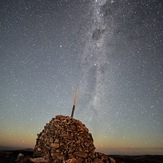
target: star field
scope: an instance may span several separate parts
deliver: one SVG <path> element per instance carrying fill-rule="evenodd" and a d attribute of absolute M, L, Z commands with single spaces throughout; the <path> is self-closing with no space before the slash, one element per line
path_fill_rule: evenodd
<path fill-rule="evenodd" d="M 0 107 L 0 146 L 33 148 L 35 144 L 37 134 L 42 130 L 45 124 L 58 114 L 66 115 L 70 115 L 73 103 L 73 97 L 77 87 L 79 92 L 74 118 L 81 120 L 89 129 L 93 136 L 97 150 L 109 154 L 162 154 L 163 150 L 163 57 L 163 2 L 160 0 L 133 1 L 127 0 L 81 0 L 77 1 L 73 0 L 37 0 L 33 1 L 29 0 L 7 1 L 1 0 L 0 3 Z"/>

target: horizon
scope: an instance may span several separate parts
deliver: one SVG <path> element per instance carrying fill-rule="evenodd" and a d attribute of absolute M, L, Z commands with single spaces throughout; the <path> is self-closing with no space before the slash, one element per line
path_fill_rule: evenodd
<path fill-rule="evenodd" d="M 116 148 L 110 148 L 109 150 L 105 151 L 105 150 L 101 148 L 100 150 L 100 147 L 98 151 L 98 149 L 95 149 L 96 152 L 100 152 L 105 154 L 108 155 L 121 155 L 132 156 L 149 155 L 163 155 L 162 152 L 163 148 L 143 148 L 139 147 L 141 148 L 135 147 L 137 148 L 131 147 L 124 147 L 118 148 L 118 147 Z M 14 147 L 8 146 L 0 146 L 0 151 L 11 151 L 9 150 L 13 151 L 17 150 L 28 151 L 32 151 L 34 150 L 34 146 L 33 148 L 31 147 L 16 147 L 12 146 Z"/>

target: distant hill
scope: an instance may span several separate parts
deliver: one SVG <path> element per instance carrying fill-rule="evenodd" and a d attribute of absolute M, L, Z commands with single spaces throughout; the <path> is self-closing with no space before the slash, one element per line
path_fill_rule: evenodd
<path fill-rule="evenodd" d="M 23 151 L 21 150 L 26 151 L 33 151 L 33 149 L 31 148 L 29 148 L 17 147 L 5 146 L 0 146 L 0 151 L 5 151 L 3 150 L 7 151 L 5 150 L 11 150 L 11 151 L 16 150 L 20 150 Z"/>

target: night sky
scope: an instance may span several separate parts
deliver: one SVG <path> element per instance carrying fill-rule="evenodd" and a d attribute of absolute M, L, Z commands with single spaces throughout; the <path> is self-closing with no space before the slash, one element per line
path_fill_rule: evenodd
<path fill-rule="evenodd" d="M 34 148 L 37 135 L 50 120 L 57 115 L 71 115 L 73 100 L 76 88 L 79 90 L 76 109 L 74 114 L 74 118 L 81 120 L 89 129 L 93 136 L 96 150 L 108 154 L 163 154 L 163 0 L 49 0 L 0 0 L 0 146 L 4 146 L 28 148 Z"/>

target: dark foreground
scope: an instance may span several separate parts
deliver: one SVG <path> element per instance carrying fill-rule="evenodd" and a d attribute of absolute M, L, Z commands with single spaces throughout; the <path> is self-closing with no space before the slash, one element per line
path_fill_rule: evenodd
<path fill-rule="evenodd" d="M 117 163 L 163 163 L 163 155 L 150 155 L 134 156 L 117 155 L 108 155 L 108 157 L 113 157 L 116 162 Z M 0 151 L 0 163 L 15 163 L 15 161 L 19 153 L 21 153 L 25 155 L 25 156 L 29 156 L 32 157 L 33 155 L 33 151 L 31 150 L 7 150 L 3 151 Z"/>

